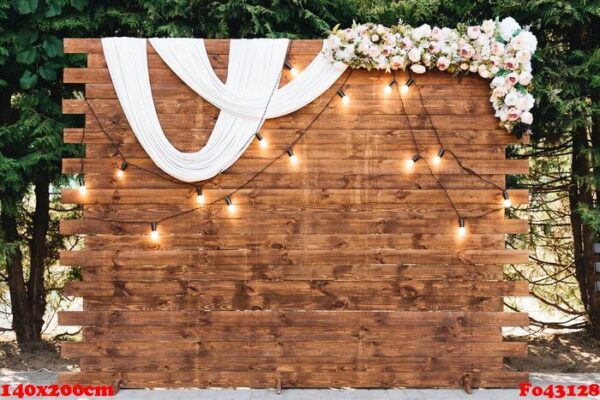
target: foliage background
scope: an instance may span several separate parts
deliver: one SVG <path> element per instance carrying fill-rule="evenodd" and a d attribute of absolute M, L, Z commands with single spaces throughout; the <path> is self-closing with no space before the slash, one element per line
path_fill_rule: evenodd
<path fill-rule="evenodd" d="M 82 120 L 60 114 L 61 99 L 76 96 L 81 87 L 62 85 L 61 74 L 62 67 L 84 65 L 83 57 L 62 53 L 62 38 L 115 36 L 252 37 L 321 38 L 333 25 L 349 26 L 353 20 L 393 25 L 400 19 L 415 26 L 424 23 L 442 26 L 454 26 L 458 23 L 474 24 L 488 18 L 512 16 L 523 25 L 529 25 L 539 39 L 539 49 L 534 58 L 534 95 L 537 101 L 531 146 L 509 148 L 510 157 L 530 157 L 532 169 L 530 177 L 514 177 L 508 186 L 531 188 L 532 200 L 528 210 L 514 209 L 512 215 L 530 218 L 530 235 L 509 238 L 508 245 L 532 250 L 531 264 L 524 266 L 508 266 L 506 272 L 509 278 L 530 280 L 534 294 L 544 306 L 572 316 L 550 325 L 580 327 L 594 321 L 595 291 L 590 289 L 589 248 L 585 247 L 600 230 L 598 203 L 600 183 L 600 122 L 598 104 L 600 81 L 600 53 L 598 49 L 600 21 L 600 0 L 553 1 L 413 0 L 396 1 L 376 0 L 129 0 L 120 1 L 55 0 L 0 0 L 0 215 L 0 290 L 8 302 L 7 289 L 16 260 L 20 257 L 26 302 L 45 308 L 47 293 L 60 293 L 63 280 L 76 278 L 77 271 L 50 274 L 50 269 L 56 262 L 58 249 L 77 245 L 77 238 L 60 238 L 57 219 L 68 213 L 78 213 L 77 209 L 64 210 L 58 203 L 56 192 L 73 182 L 60 174 L 60 159 L 79 155 L 83 149 L 62 144 L 62 129 L 66 126 L 77 126 Z M 42 293 L 34 289 L 40 267 L 44 278 Z"/>

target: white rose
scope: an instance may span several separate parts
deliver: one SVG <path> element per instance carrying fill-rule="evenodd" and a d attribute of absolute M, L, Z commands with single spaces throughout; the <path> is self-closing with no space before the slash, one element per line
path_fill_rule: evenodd
<path fill-rule="evenodd" d="M 464 71 L 468 70 L 469 68 L 469 64 L 467 63 L 461 63 L 460 65 L 460 69 Z"/>
<path fill-rule="evenodd" d="M 514 106 L 516 105 L 518 100 L 519 100 L 519 93 L 515 90 L 511 90 L 506 96 L 504 99 L 504 103 L 509 106 Z"/>
<path fill-rule="evenodd" d="M 511 46 L 517 50 L 523 50 L 531 53 L 535 52 L 537 45 L 537 38 L 531 32 L 527 31 L 522 31 L 510 41 Z"/>
<path fill-rule="evenodd" d="M 479 64 L 478 71 L 479 75 L 483 78 L 488 78 L 490 77 L 490 73 L 486 66 L 487 65 L 482 64 L 480 66 Z"/>
<path fill-rule="evenodd" d="M 437 68 L 441 71 L 442 71 L 446 70 L 449 66 L 450 64 L 450 60 L 445 57 L 439 57 L 437 61 Z"/>
<path fill-rule="evenodd" d="M 490 72 L 494 75 L 498 73 L 499 71 L 499 67 L 497 66 L 493 66 L 490 68 Z"/>
<path fill-rule="evenodd" d="M 497 109 L 495 116 L 501 120 L 502 121 L 506 121 L 507 119 L 508 113 L 508 109 L 504 107 L 498 110 Z"/>
<path fill-rule="evenodd" d="M 429 37 L 430 36 L 432 32 L 431 27 L 427 24 L 425 24 L 417 28 L 414 28 L 412 32 L 412 36 L 413 40 L 418 41 L 419 41 L 423 38 Z"/>
<path fill-rule="evenodd" d="M 495 77 L 492 81 L 490 85 L 493 87 L 496 87 L 503 86 L 505 82 L 503 77 Z"/>
<path fill-rule="evenodd" d="M 379 35 L 375 34 L 374 33 L 371 37 L 371 41 L 374 42 L 375 42 L 379 41 L 379 37 L 380 39 Z"/>
<path fill-rule="evenodd" d="M 470 65 L 469 70 L 470 72 L 474 73 L 478 71 L 478 63 L 474 63 Z"/>
<path fill-rule="evenodd" d="M 532 79 L 533 78 L 531 73 L 527 72 L 522 72 L 519 76 L 519 83 L 524 86 L 526 86 L 530 84 Z"/>
<path fill-rule="evenodd" d="M 418 62 L 421 58 L 421 51 L 417 48 L 412 48 L 408 53 L 408 58 L 413 62 Z"/>
<path fill-rule="evenodd" d="M 492 92 L 492 97 L 497 98 L 501 98 L 507 95 L 508 90 L 507 89 L 505 86 L 501 86 L 494 88 Z"/>
<path fill-rule="evenodd" d="M 403 37 L 399 45 L 403 48 L 409 49 L 413 47 L 413 43 L 411 39 L 407 37 Z"/>
<path fill-rule="evenodd" d="M 394 68 L 399 68 L 402 66 L 403 62 L 404 61 L 402 57 L 398 56 L 393 56 L 391 59 L 391 63 Z"/>
<path fill-rule="evenodd" d="M 521 114 L 521 122 L 530 125 L 533 121 L 533 116 L 530 112 L 526 111 Z"/>
<path fill-rule="evenodd" d="M 363 41 L 359 43 L 357 49 L 359 53 L 363 54 L 367 54 L 369 50 L 369 47 L 367 43 Z"/>
<path fill-rule="evenodd" d="M 374 58 L 380 55 L 380 49 L 376 46 L 372 46 L 369 51 L 368 55 L 373 58 Z"/>
<path fill-rule="evenodd" d="M 327 47 L 334 50 L 340 47 L 341 43 L 341 39 L 336 35 L 330 35 L 328 39 L 327 40 Z"/>
<path fill-rule="evenodd" d="M 344 34 L 347 41 L 349 41 L 355 38 L 356 36 L 355 32 L 351 29 L 346 29 L 345 31 L 344 29 Z"/>
<path fill-rule="evenodd" d="M 505 53 L 504 52 L 505 48 L 504 44 L 500 43 L 501 42 L 494 41 L 491 45 L 491 53 L 496 56 L 500 56 Z"/>
<path fill-rule="evenodd" d="M 467 36 L 471 39 L 477 39 L 481 34 L 481 30 L 479 26 L 471 26 L 467 28 Z"/>
<path fill-rule="evenodd" d="M 491 36 L 492 36 L 496 27 L 496 25 L 494 21 L 492 20 L 484 20 L 482 24 L 482 29 L 486 35 Z"/>
<path fill-rule="evenodd" d="M 436 40 L 439 40 L 443 38 L 443 32 L 440 28 L 436 27 L 434 27 L 431 32 L 431 37 Z"/>
<path fill-rule="evenodd" d="M 519 24 L 511 17 L 507 17 L 500 22 L 499 27 L 500 34 L 504 41 L 509 42 L 513 35 L 516 31 L 521 28 Z"/>
<path fill-rule="evenodd" d="M 413 65 L 412 64 L 411 69 L 412 71 L 418 74 L 422 74 L 426 72 L 426 68 L 423 65 L 417 64 Z"/>
<path fill-rule="evenodd" d="M 515 57 L 519 63 L 524 64 L 530 62 L 531 58 L 531 53 L 530 53 L 526 51 L 518 51 L 515 56 Z"/>

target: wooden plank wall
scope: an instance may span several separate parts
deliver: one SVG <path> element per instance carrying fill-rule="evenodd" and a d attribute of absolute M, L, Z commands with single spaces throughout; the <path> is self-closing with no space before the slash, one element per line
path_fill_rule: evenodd
<path fill-rule="evenodd" d="M 87 145 L 83 166 L 88 193 L 83 197 L 76 189 L 62 192 L 63 203 L 84 204 L 84 219 L 61 221 L 61 233 L 85 235 L 85 250 L 62 253 L 62 265 L 83 267 L 83 281 L 69 284 L 68 295 L 83 296 L 84 311 L 60 313 L 61 325 L 83 325 L 83 342 L 62 345 L 62 355 L 80 359 L 81 372 L 61 375 L 62 382 L 122 382 L 125 387 L 233 386 L 274 387 L 279 378 L 283 387 L 330 387 L 461 386 L 466 375 L 477 386 L 512 386 L 527 379 L 527 375 L 503 370 L 503 357 L 526 356 L 526 344 L 503 342 L 501 327 L 527 325 L 527 314 L 503 313 L 503 296 L 527 295 L 527 284 L 503 281 L 502 263 L 527 263 L 527 251 L 505 250 L 505 234 L 527 233 L 527 220 L 505 219 L 500 191 L 460 170 L 449 154 L 436 172 L 467 221 L 467 235 L 456 236 L 457 220 L 444 194 L 421 161 L 411 172 L 405 170 L 405 160 L 415 153 L 408 122 L 413 126 L 424 156 L 432 157 L 439 148 L 414 85 L 404 97 L 405 113 L 397 92 L 384 96 L 383 87 L 391 81 L 391 74 L 354 70 L 345 89 L 352 102 L 345 106 L 337 96 L 294 149 L 301 162 L 293 167 L 284 156 L 232 198 L 238 210 L 230 214 L 224 202 L 161 224 L 159 243 L 150 241 L 148 222 L 127 224 L 94 219 L 151 221 L 195 206 L 194 190 L 131 166 L 121 181 L 114 174 L 121 161 L 81 100 L 64 100 L 64 113 L 85 115 L 85 130 L 65 129 L 64 141 Z M 489 102 L 489 82 L 472 76 L 456 80 L 450 74 L 433 72 L 415 77 L 426 107 L 445 144 L 471 168 L 503 186 L 506 174 L 528 173 L 527 160 L 505 160 L 505 146 L 516 140 L 498 126 Z M 185 86 L 148 46 L 152 88 L 161 123 L 173 144 L 183 151 L 197 150 L 205 143 L 219 112 Z M 65 52 L 88 54 L 88 68 L 64 69 L 65 83 L 85 84 L 85 94 L 105 128 L 131 162 L 160 173 L 137 142 L 116 99 L 98 39 L 66 39 Z M 267 122 L 262 131 L 270 144 L 265 150 L 255 143 L 228 171 L 204 184 L 207 201 L 228 194 L 288 146 L 333 96 L 347 73 L 332 88 L 301 111 Z M 293 41 L 289 59 L 296 67 L 304 68 L 320 49 L 321 41 Z M 229 41 L 211 40 L 206 43 L 214 67 L 221 78 L 226 76 Z M 64 159 L 63 173 L 76 175 L 81 169 L 80 159 Z M 527 203 L 527 191 L 511 191 L 513 203 Z M 285 70 L 282 83 L 292 78 Z"/>

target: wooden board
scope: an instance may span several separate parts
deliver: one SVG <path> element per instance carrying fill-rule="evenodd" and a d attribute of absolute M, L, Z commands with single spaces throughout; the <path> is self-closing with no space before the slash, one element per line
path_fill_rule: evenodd
<path fill-rule="evenodd" d="M 392 76 L 382 71 L 354 70 L 343 89 L 353 100 L 345 106 L 335 94 L 348 72 L 319 98 L 293 114 L 267 121 L 261 131 L 270 144 L 264 149 L 253 143 L 238 162 L 214 179 L 202 183 L 208 205 L 197 209 L 194 187 L 168 178 L 148 157 L 131 130 L 116 97 L 98 39 L 65 39 L 65 53 L 87 53 L 87 68 L 65 68 L 64 81 L 84 87 L 87 100 L 63 99 L 63 113 L 85 115 L 83 125 L 64 129 L 64 142 L 85 144 L 85 159 L 63 159 L 64 174 L 85 174 L 87 195 L 70 188 L 62 192 L 62 203 L 83 205 L 83 219 L 61 221 L 61 233 L 84 235 L 84 248 L 60 253 L 61 265 L 82 268 L 82 280 L 68 284 L 67 295 L 83 297 L 83 310 L 59 313 L 60 324 L 83 326 L 83 342 L 62 344 L 62 356 L 80 358 L 81 372 L 60 374 L 61 382 L 113 384 L 117 380 L 125 387 L 276 387 L 279 380 L 283 387 L 461 387 L 466 376 L 478 387 L 512 387 L 527 379 L 527 374 L 504 371 L 504 357 L 526 356 L 526 344 L 503 341 L 502 327 L 527 325 L 527 314 L 504 312 L 503 297 L 528 295 L 527 283 L 503 281 L 503 264 L 527 263 L 528 252 L 505 249 L 505 234 L 527 234 L 528 221 L 506 218 L 501 199 L 506 175 L 528 173 L 528 160 L 506 160 L 504 147 L 518 141 L 499 127 L 489 102 L 489 83 L 476 77 L 455 78 L 444 72 L 415 76 L 416 84 L 403 96 L 382 93 Z M 168 138 L 180 151 L 197 151 L 205 144 L 220 111 L 185 86 L 148 45 L 149 72 L 158 116 Z M 319 40 L 293 40 L 288 61 L 302 70 L 322 48 Z M 213 68 L 222 80 L 227 76 L 229 40 L 208 40 L 206 45 Z M 408 171 L 404 161 L 416 153 L 415 139 L 423 156 L 431 159 L 440 148 L 436 131 L 448 153 L 432 173 L 422 161 Z M 320 112 L 320 116 L 293 147 L 300 164 L 292 166 L 283 154 Z M 190 209 L 188 214 L 159 223 L 159 241 L 149 240 L 150 223 Z M 466 220 L 467 235 L 457 235 L 457 215 L 447 196 Z M 510 190 L 513 204 L 527 204 L 528 191 Z M 115 176 L 121 162 L 119 150 L 131 164 L 123 178 Z M 222 198 L 243 185 L 232 197 L 237 211 L 229 212 Z M 246 184 L 255 173 L 277 157 L 264 172 Z M 482 175 L 483 179 L 466 173 L 460 164 Z M 294 78 L 285 70 L 280 85 Z M 407 78 L 406 72 L 396 74 L 400 81 Z"/>

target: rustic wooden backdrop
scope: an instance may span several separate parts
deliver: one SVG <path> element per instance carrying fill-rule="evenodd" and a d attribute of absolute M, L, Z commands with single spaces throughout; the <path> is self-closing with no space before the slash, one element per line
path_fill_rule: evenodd
<path fill-rule="evenodd" d="M 149 221 L 196 206 L 194 191 L 131 166 L 122 180 L 114 176 L 120 160 L 82 100 L 63 100 L 65 114 L 86 114 L 84 129 L 65 129 L 64 142 L 86 144 L 83 166 L 88 194 L 82 197 L 76 189 L 63 191 L 63 203 L 84 204 L 84 219 L 61 221 L 62 234 L 85 234 L 85 250 L 61 253 L 62 265 L 83 267 L 83 281 L 69 284 L 68 295 L 83 297 L 84 311 L 60 313 L 61 325 L 83 325 L 83 342 L 62 345 L 62 355 L 80 359 L 81 372 L 61 375 L 62 382 L 120 382 L 127 387 L 226 386 L 275 387 L 279 379 L 283 387 L 328 387 L 461 386 L 465 378 L 476 386 L 512 386 L 527 379 L 527 374 L 504 371 L 502 358 L 526 356 L 526 343 L 503 342 L 501 327 L 527 325 L 527 314 L 503 312 L 503 296 L 527 295 L 527 284 L 503 281 L 502 263 L 527 263 L 527 251 L 505 250 L 505 234 L 527 233 L 527 221 L 505 218 L 500 191 L 460 170 L 449 154 L 444 158 L 438 175 L 466 219 L 468 233 L 461 239 L 456 236 L 457 220 L 444 194 L 421 161 L 408 173 L 404 161 L 415 153 L 408 122 L 414 126 L 424 156 L 432 157 L 439 149 L 415 87 L 404 96 L 405 114 L 397 92 L 385 96 L 382 88 L 392 80 L 389 73 L 359 70 L 353 72 L 345 89 L 353 101 L 345 106 L 337 97 L 294 149 L 301 162 L 293 168 L 284 156 L 233 198 L 238 210 L 232 215 L 222 203 L 161 224 L 158 244 L 149 240 L 149 223 L 127 224 L 94 220 L 85 217 Z M 498 126 L 489 102 L 489 82 L 472 76 L 457 81 L 449 73 L 429 73 L 416 77 L 424 102 L 445 144 L 471 168 L 503 186 L 506 174 L 527 174 L 528 160 L 505 160 L 505 145 L 517 141 Z M 161 123 L 172 142 L 181 150 L 198 150 L 206 141 L 219 111 L 196 95 L 173 74 L 149 45 L 149 64 L 153 93 Z M 98 39 L 66 39 L 66 53 L 87 53 L 87 68 L 64 69 L 65 83 L 85 84 L 85 96 L 126 157 L 134 163 L 159 172 L 137 142 L 117 101 Z M 305 108 L 293 114 L 266 122 L 262 132 L 270 144 L 266 150 L 254 143 L 236 164 L 204 185 L 207 201 L 226 195 L 287 147 L 338 89 L 339 83 Z M 321 41 L 293 41 L 289 59 L 294 66 L 304 68 L 320 49 Z M 229 42 L 209 39 L 207 46 L 214 67 L 221 78 L 226 76 Z M 76 175 L 81 169 L 81 159 L 64 159 L 63 173 Z M 511 191 L 513 203 L 526 203 L 527 191 Z M 292 78 L 285 70 L 282 83 Z"/>

